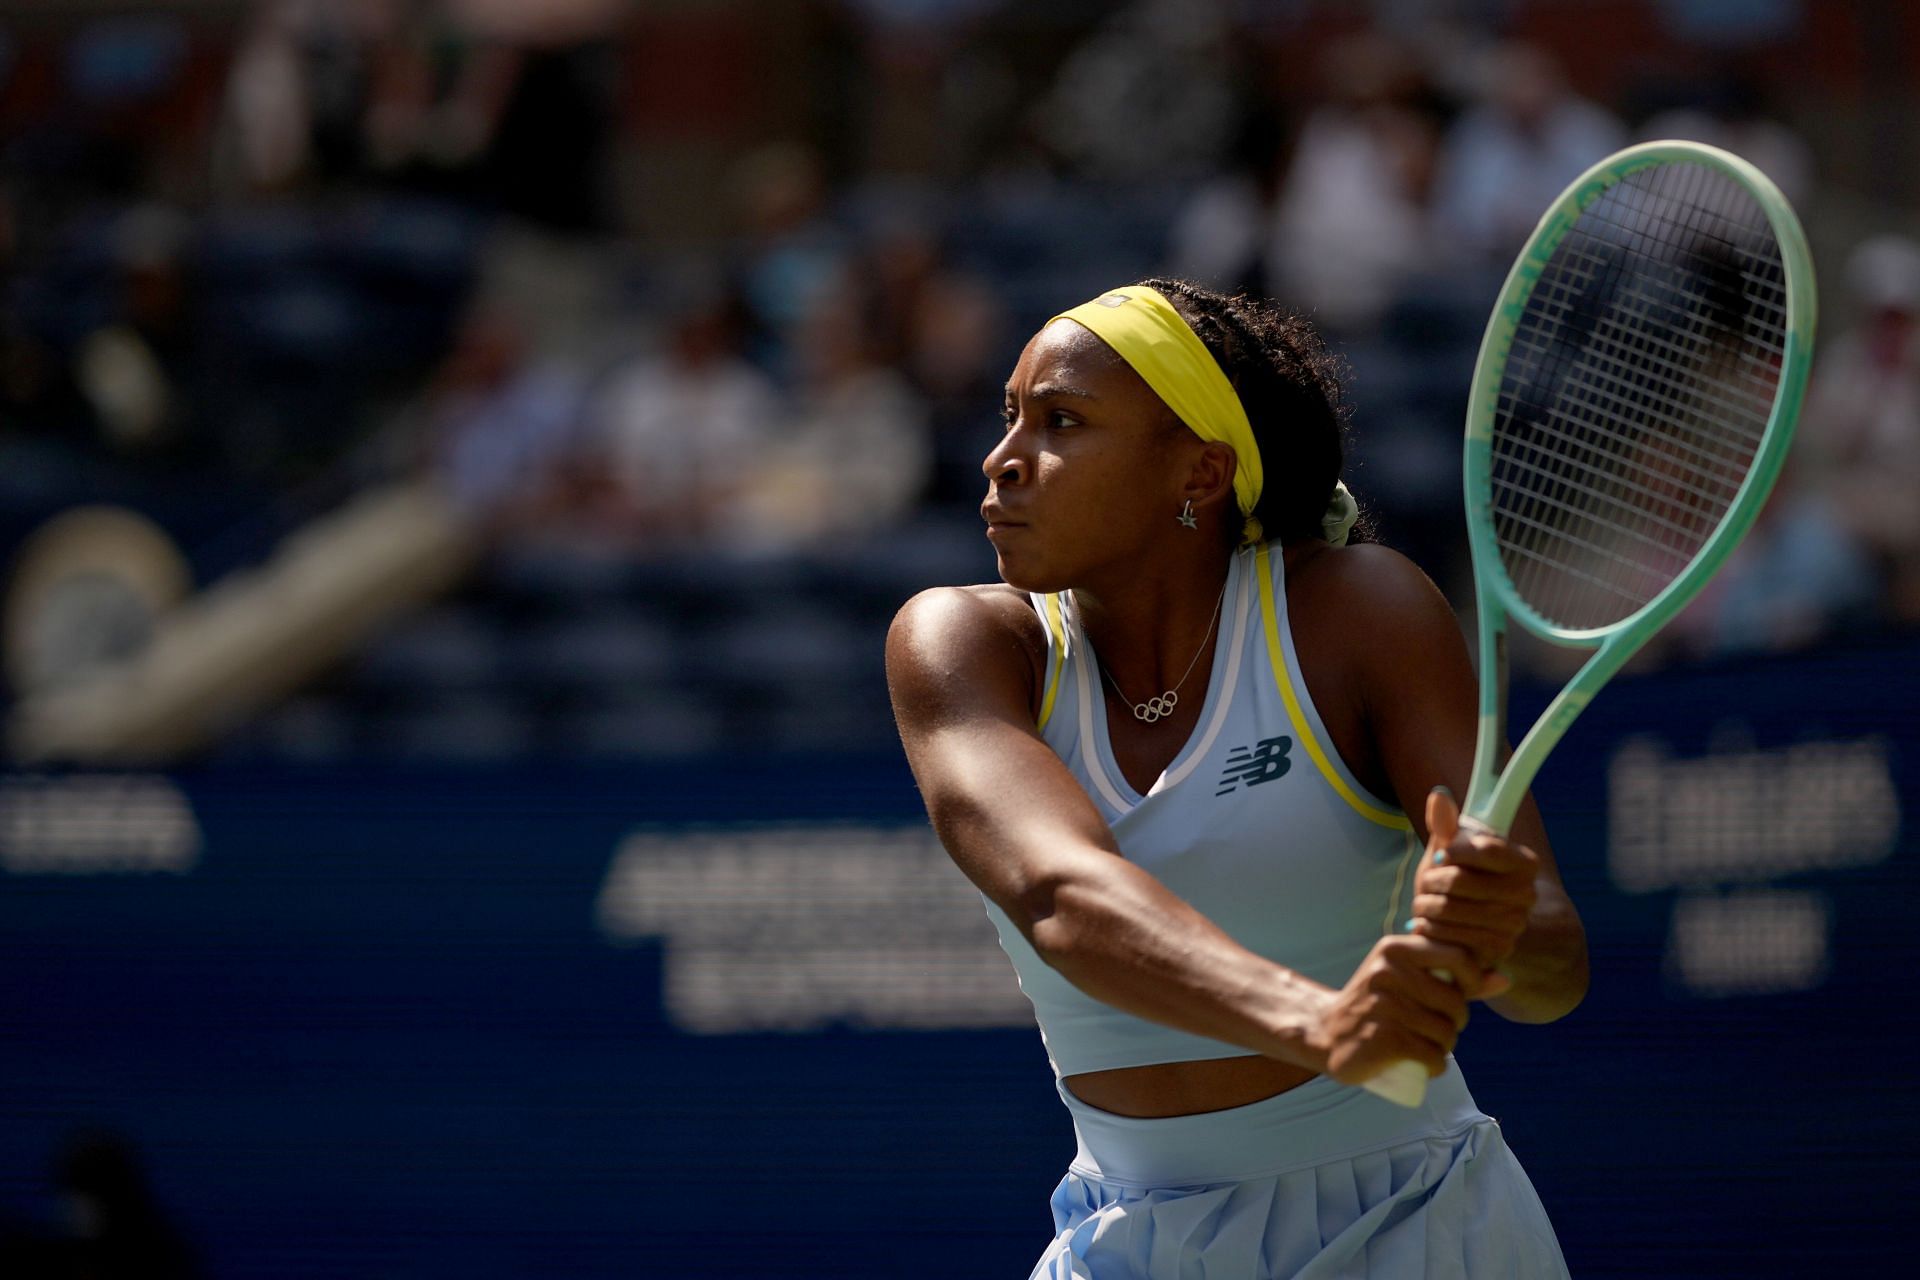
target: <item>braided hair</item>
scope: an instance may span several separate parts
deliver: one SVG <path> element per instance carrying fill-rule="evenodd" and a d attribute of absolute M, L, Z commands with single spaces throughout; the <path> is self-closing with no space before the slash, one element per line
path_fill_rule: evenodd
<path fill-rule="evenodd" d="M 1321 523 L 1344 463 L 1347 412 L 1342 387 L 1345 366 L 1309 321 L 1268 300 L 1245 295 L 1229 296 L 1186 280 L 1155 277 L 1140 282 L 1160 293 L 1189 325 L 1226 374 L 1244 406 L 1265 464 L 1265 484 L 1254 511 L 1269 539 L 1290 542 L 1321 536 Z M 1364 513 L 1349 536 L 1351 542 L 1372 540 Z M 1240 537 L 1238 520 L 1227 521 L 1232 541 Z"/>

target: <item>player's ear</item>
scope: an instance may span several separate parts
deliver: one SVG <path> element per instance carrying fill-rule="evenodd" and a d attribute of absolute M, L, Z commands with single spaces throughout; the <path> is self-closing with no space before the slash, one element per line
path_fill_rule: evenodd
<path fill-rule="evenodd" d="M 1236 456 L 1231 446 L 1222 442 L 1201 442 L 1199 450 L 1193 455 L 1181 496 L 1199 510 L 1221 502 L 1231 502 L 1233 498 L 1233 480 L 1236 473 Z"/>

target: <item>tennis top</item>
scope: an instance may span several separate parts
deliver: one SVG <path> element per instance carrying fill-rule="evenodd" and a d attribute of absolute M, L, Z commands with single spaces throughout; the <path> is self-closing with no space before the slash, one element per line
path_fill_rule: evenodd
<path fill-rule="evenodd" d="M 1310 700 L 1294 653 L 1286 613 L 1282 558 L 1264 546 L 1244 549 L 1231 558 L 1205 704 L 1192 737 L 1144 796 L 1135 792 L 1114 763 L 1098 664 L 1068 595 L 1034 595 L 1049 638 L 1040 728 L 1043 737 L 1078 779 L 1112 829 L 1123 853 L 1250 950 L 1328 986 L 1342 987 L 1379 937 L 1395 930 L 1410 912 L 1412 871 L 1420 848 L 1407 817 L 1363 789 L 1339 758 Z M 1081 991 L 1044 962 L 1004 913 L 989 901 L 986 906 L 1034 1010 L 1056 1076 L 1141 1065 L 1248 1055 L 1244 1047 L 1177 1030 L 1127 1014 Z"/>

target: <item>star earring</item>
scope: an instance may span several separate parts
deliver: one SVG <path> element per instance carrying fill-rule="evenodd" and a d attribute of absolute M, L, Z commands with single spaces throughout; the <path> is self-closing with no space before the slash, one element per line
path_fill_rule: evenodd
<path fill-rule="evenodd" d="M 1194 515 L 1191 500 L 1187 500 L 1176 518 L 1183 527 L 1190 529 L 1197 529 L 1197 520 Z"/>

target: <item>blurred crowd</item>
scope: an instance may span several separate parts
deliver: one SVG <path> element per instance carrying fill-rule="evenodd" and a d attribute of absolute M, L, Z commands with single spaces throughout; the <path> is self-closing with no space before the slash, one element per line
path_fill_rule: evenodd
<path fill-rule="evenodd" d="M 0 534 L 11 545 L 69 506 L 108 501 L 147 513 L 177 540 L 203 583 L 250 558 L 346 492 L 401 476 L 442 485 L 486 532 L 497 563 L 707 562 L 896 554 L 899 585 L 973 561 L 929 557 L 930 529 L 974 539 L 979 463 L 997 428 L 998 389 L 1025 335 L 1056 311 L 1119 281 L 1162 271 L 1272 294 L 1316 316 L 1350 360 L 1356 490 L 1384 532 L 1465 601 L 1456 462 L 1468 373 L 1488 307 L 1512 253 L 1552 197 L 1585 166 L 1631 139 L 1679 136 L 1714 142 L 1754 160 L 1813 224 L 1825 205 L 1818 152 L 1779 101 L 1810 6 L 1781 1 L 1730 24 L 1714 3 L 1646 2 L 1638 56 L 1599 90 L 1576 86 L 1568 42 L 1588 35 L 1562 6 L 1508 3 L 1010 5 L 1000 0 L 800 0 L 659 7 L 603 0 L 262 0 L 257 4 L 0 9 Z M 1843 239 L 1819 234 L 1828 318 L 1796 461 L 1736 564 L 1676 629 L 1670 651 L 1700 655 L 1791 647 L 1863 628 L 1920 624 L 1920 256 L 1903 209 L 1882 209 Z"/>

